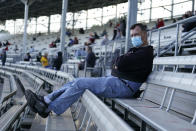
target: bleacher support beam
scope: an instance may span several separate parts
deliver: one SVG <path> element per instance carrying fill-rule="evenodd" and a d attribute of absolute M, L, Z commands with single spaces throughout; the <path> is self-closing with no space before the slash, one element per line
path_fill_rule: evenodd
<path fill-rule="evenodd" d="M 65 25 L 66 27 L 66 16 L 68 4 L 68 0 L 63 0 L 62 6 L 62 10 L 61 23 L 61 40 L 60 38 L 61 42 L 61 52 L 63 53 L 63 57 L 65 53 L 64 52 L 65 38 L 65 34 L 66 30 Z"/>
<path fill-rule="evenodd" d="M 126 40 L 125 49 L 125 53 L 127 52 L 130 46 L 130 29 L 131 25 L 135 24 L 137 21 L 137 14 L 138 4 L 138 0 L 128 0 L 128 12 L 127 19 L 126 34 Z"/>

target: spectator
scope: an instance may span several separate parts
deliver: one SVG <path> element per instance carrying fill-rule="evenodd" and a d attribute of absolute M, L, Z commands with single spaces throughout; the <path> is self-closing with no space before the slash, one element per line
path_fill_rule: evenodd
<path fill-rule="evenodd" d="M 91 33 L 90 32 L 89 42 L 88 40 L 88 45 L 94 44 L 95 42 L 95 38 L 93 34 Z"/>
<path fill-rule="evenodd" d="M 11 43 L 7 40 L 5 45 L 7 46 L 11 45 Z"/>
<path fill-rule="evenodd" d="M 42 56 L 40 51 L 36 57 L 37 61 L 37 62 L 41 62 L 41 58 Z"/>
<path fill-rule="evenodd" d="M 81 59 L 86 57 L 87 53 L 86 54 L 85 48 L 81 49 L 80 49 L 76 51 L 75 56 L 77 59 Z"/>
<path fill-rule="evenodd" d="M 66 35 L 69 37 L 71 37 L 72 33 L 71 34 L 70 30 L 67 30 Z"/>
<path fill-rule="evenodd" d="M 43 56 L 41 58 L 41 62 L 43 67 L 48 68 L 49 68 L 48 60 L 47 56 L 48 58 L 48 53 L 45 52 Z"/>
<path fill-rule="evenodd" d="M 78 39 L 77 37 L 74 37 L 74 43 L 73 41 L 74 46 L 75 44 L 79 44 Z"/>
<path fill-rule="evenodd" d="M 2 66 L 5 66 L 7 56 L 5 48 L 4 50 L 3 48 L 1 57 L 2 61 Z"/>
<path fill-rule="evenodd" d="M 107 33 L 105 36 L 104 34 L 104 39 L 102 40 L 101 45 L 106 45 L 110 42 L 109 41 Z"/>
<path fill-rule="evenodd" d="M 107 33 L 106 29 L 104 29 L 100 36 L 102 37 L 106 35 L 107 35 Z"/>
<path fill-rule="evenodd" d="M 112 72 L 111 76 L 94 78 L 78 78 L 71 82 L 67 83 L 61 88 L 59 90 L 55 91 L 48 95 L 44 96 L 38 96 L 29 90 L 25 90 L 25 98 L 26 96 L 28 106 L 42 117 L 44 118 L 48 116 L 51 111 L 52 111 L 59 115 L 66 111 L 70 106 L 78 100 L 87 89 L 96 95 L 101 97 L 112 98 L 134 98 L 134 95 L 139 92 L 140 87 L 146 80 L 148 76 L 152 71 L 153 57 L 153 46 L 148 46 L 147 39 L 147 35 L 146 28 L 141 24 L 136 24 L 131 27 L 131 32 L 132 42 L 135 48 L 131 48 L 126 54 L 121 56 L 117 58 L 115 64 L 113 65 Z"/>
<path fill-rule="evenodd" d="M 117 27 L 114 27 L 113 33 L 113 37 L 112 40 L 115 40 L 117 33 Z"/>
<path fill-rule="evenodd" d="M 72 46 L 74 43 L 74 41 L 71 37 L 69 40 L 68 46 Z"/>
<path fill-rule="evenodd" d="M 16 44 L 14 49 L 15 53 L 19 50 L 17 45 Z"/>
<path fill-rule="evenodd" d="M 50 45 L 49 43 L 49 47 L 52 48 L 53 48 L 54 44 L 54 40 Z"/>
<path fill-rule="evenodd" d="M 24 61 L 30 61 L 31 57 L 30 53 L 27 53 L 24 59 Z"/>
<path fill-rule="evenodd" d="M 30 48 L 30 51 L 28 52 L 33 53 L 34 51 L 34 49 L 32 45 Z"/>
<path fill-rule="evenodd" d="M 58 57 L 55 59 L 53 64 L 53 68 L 57 70 L 60 70 L 61 66 L 63 61 L 62 52 L 58 52 Z"/>
<path fill-rule="evenodd" d="M 164 26 L 164 22 L 162 18 L 159 18 L 157 21 L 156 28 L 157 26 L 157 29 Z"/>
<path fill-rule="evenodd" d="M 113 25 L 112 21 L 110 19 L 109 24 L 110 29 Z"/>
<path fill-rule="evenodd" d="M 124 19 L 120 21 L 120 25 L 119 28 L 122 35 L 123 36 L 125 37 L 126 33 L 126 23 L 125 19 Z"/>
<path fill-rule="evenodd" d="M 79 34 L 84 34 L 85 32 L 83 28 L 80 28 L 79 30 Z"/>
<path fill-rule="evenodd" d="M 188 32 L 192 30 L 192 29 L 196 27 L 196 20 L 192 20 L 188 22 L 187 22 L 182 25 L 183 29 L 182 33 L 183 32 Z M 189 11 L 187 12 L 183 15 L 183 19 L 186 19 L 192 16 L 192 12 Z"/>
<path fill-rule="evenodd" d="M 56 43 L 60 43 L 60 38 L 58 36 L 57 39 L 53 42 Z"/>
<path fill-rule="evenodd" d="M 97 33 L 98 32 L 94 32 L 94 39 L 99 39 L 99 37 Z"/>
<path fill-rule="evenodd" d="M 88 67 L 94 67 L 95 65 L 96 58 L 95 55 L 92 50 L 92 47 L 88 46 L 87 49 L 88 54 L 87 55 L 86 60 L 85 60 L 87 68 Z M 85 63 L 84 62 L 79 64 L 79 68 L 80 70 L 84 69 L 84 67 Z"/>
<path fill-rule="evenodd" d="M 33 37 L 33 41 L 36 41 L 36 37 Z"/>
<path fill-rule="evenodd" d="M 8 51 L 8 46 L 7 44 L 5 50 Z"/>
<path fill-rule="evenodd" d="M 117 32 L 115 40 L 121 39 L 121 32 L 119 28 L 117 28 Z"/>

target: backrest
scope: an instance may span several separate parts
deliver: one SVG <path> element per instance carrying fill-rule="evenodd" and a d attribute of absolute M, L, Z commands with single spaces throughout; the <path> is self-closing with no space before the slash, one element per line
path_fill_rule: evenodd
<path fill-rule="evenodd" d="M 168 107 L 171 105 L 171 109 L 175 111 L 185 115 L 192 118 L 194 114 L 196 107 L 196 76 L 194 73 L 196 62 L 196 56 L 178 56 L 174 57 L 167 57 L 155 58 L 153 63 L 155 64 L 153 65 L 159 68 L 154 68 L 153 72 L 149 75 L 147 82 L 147 86 L 148 88 L 146 92 L 145 91 L 145 96 L 144 98 L 160 105 L 164 102 L 163 106 Z M 183 66 L 184 69 L 188 66 L 192 66 L 187 68 L 190 68 L 191 68 L 192 72 L 184 72 L 181 70 L 179 70 L 179 66 Z M 170 65 L 174 65 L 174 70 L 165 71 L 164 67 L 168 66 L 172 66 Z M 168 91 L 167 87 L 171 88 Z M 165 101 L 163 101 L 164 96 L 165 97 Z M 172 90 L 172 89 L 176 89 L 177 90 Z M 173 97 L 171 97 L 172 95 L 173 93 Z"/>

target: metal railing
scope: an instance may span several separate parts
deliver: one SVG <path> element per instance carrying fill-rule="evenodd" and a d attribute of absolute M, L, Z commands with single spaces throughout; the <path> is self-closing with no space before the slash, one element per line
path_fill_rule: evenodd
<path fill-rule="evenodd" d="M 178 51 L 179 43 L 180 42 L 179 39 L 180 25 L 185 23 L 187 22 L 191 22 L 195 20 L 196 22 L 196 16 L 195 16 L 188 18 L 184 20 L 179 21 L 173 24 L 162 27 L 158 28 L 160 29 L 156 29 L 149 31 L 150 36 L 149 34 L 150 44 L 152 41 L 151 42 L 152 38 L 152 33 L 154 32 L 158 32 L 158 46 L 156 55 L 158 56 L 158 57 L 164 53 L 166 52 L 162 52 L 161 54 L 161 47 L 160 49 L 161 43 L 161 31 L 163 31 L 163 30 L 171 28 L 176 27 L 176 39 L 174 40 L 166 46 L 165 47 L 173 45 L 173 46 L 175 49 L 175 54 L 173 55 L 177 56 L 178 55 Z M 184 41 L 188 39 L 189 38 L 191 37 L 189 35 L 189 34 L 196 30 L 195 27 L 194 29 L 188 32 L 181 36 L 183 38 L 182 41 Z M 188 35 L 189 37 L 187 37 Z"/>

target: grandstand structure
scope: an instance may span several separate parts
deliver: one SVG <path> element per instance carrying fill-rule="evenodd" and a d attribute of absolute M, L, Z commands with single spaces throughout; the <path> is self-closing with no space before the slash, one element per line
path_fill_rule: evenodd
<path fill-rule="evenodd" d="M 7 60 L 5 66 L 0 66 L 0 131 L 10 131 L 14 130 L 29 131 L 94 131 L 133 131 L 131 130 L 142 131 L 196 131 L 196 77 L 195 73 L 196 61 L 196 27 L 187 32 L 182 32 L 182 25 L 191 21 L 196 21 L 196 16 L 195 16 L 172 23 L 172 19 L 176 17 L 174 11 L 175 1 L 171 0 L 172 5 L 167 5 L 159 8 L 171 7 L 171 17 L 165 22 L 166 26 L 156 29 L 152 29 L 148 31 L 148 36 L 149 44 L 154 47 L 154 52 L 153 69 L 147 80 L 141 87 L 144 91 L 140 97 L 136 99 L 101 98 L 96 96 L 87 89 L 82 97 L 60 116 L 52 113 L 45 119 L 31 111 L 24 96 L 25 90 L 30 89 L 37 94 L 41 95 L 45 95 L 62 87 L 65 83 L 70 82 L 79 77 L 86 77 L 105 76 L 111 73 L 111 64 L 116 52 L 120 55 L 124 54 L 131 47 L 130 40 L 130 26 L 137 23 L 137 16 L 144 10 L 138 10 L 138 6 L 146 0 L 114 0 L 55 0 L 0 0 L 0 21 L 24 18 L 24 29 L 23 34 L 16 34 L 12 35 L 5 33 L 0 37 L 0 41 L 4 41 L 8 40 L 11 44 L 7 53 Z M 84 48 L 84 43 L 88 34 L 80 34 L 75 31 L 74 35 L 80 40 L 79 44 L 69 47 L 66 42 L 70 39 L 65 35 L 66 29 L 66 22 L 67 12 L 73 12 L 73 14 L 79 11 L 97 8 L 101 8 L 112 5 L 115 5 L 126 2 L 128 8 L 127 12 L 126 37 L 111 41 L 104 45 L 100 45 L 103 38 L 96 40 L 96 44 L 91 45 L 97 58 L 96 65 L 93 69 L 85 64 L 84 70 L 78 70 L 78 64 L 85 59 L 75 59 L 75 51 Z M 60 31 L 54 33 L 50 32 L 50 17 L 48 20 L 47 33 L 37 33 L 28 35 L 28 19 L 33 17 L 46 16 L 50 16 L 56 14 L 61 14 L 61 27 Z M 49 57 L 52 61 L 58 51 L 64 52 L 64 61 L 60 71 L 58 71 L 41 67 L 41 63 L 36 61 L 36 55 L 40 52 L 49 52 Z M 105 28 L 110 38 L 113 33 L 113 29 L 106 24 L 105 26 L 102 20 L 101 25 L 87 30 L 88 33 L 96 31 L 99 35 Z M 32 58 L 30 62 L 23 61 L 24 55 L 29 51 L 32 45 L 34 50 L 31 54 Z M 49 48 L 48 43 L 54 41 L 60 36 L 60 42 L 57 42 L 57 48 Z M 153 23 L 151 13 L 147 24 L 148 28 L 153 28 Z M 188 0 L 191 4 L 191 11 L 195 12 L 195 0 Z M 149 10 L 152 14 L 153 9 L 152 4 L 153 0 L 151 0 L 151 5 Z M 177 5 L 186 2 L 181 0 Z M 19 49 L 15 51 L 15 44 Z M 119 19 L 115 16 L 115 22 Z M 73 23 L 77 19 L 73 19 Z M 93 73 L 98 70 L 98 73 Z M 74 23 L 72 27 L 74 30 Z"/>

